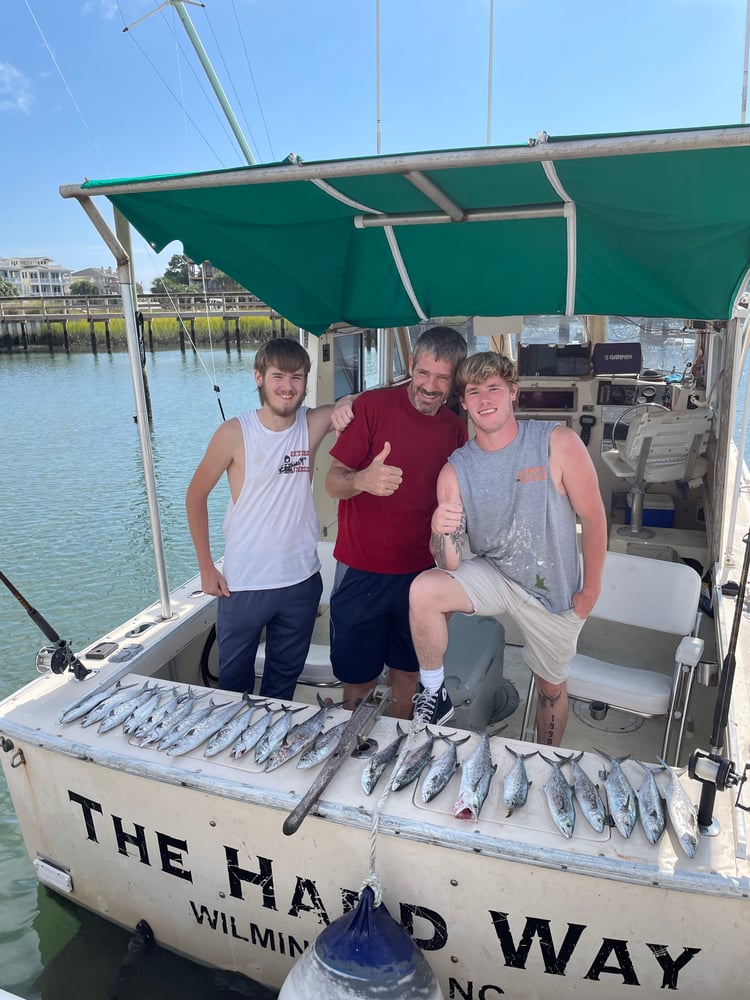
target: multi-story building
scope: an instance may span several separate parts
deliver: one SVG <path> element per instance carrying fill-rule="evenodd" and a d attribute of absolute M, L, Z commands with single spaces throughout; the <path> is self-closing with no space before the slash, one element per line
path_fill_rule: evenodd
<path fill-rule="evenodd" d="M 0 258 L 0 276 L 16 288 L 19 296 L 66 295 L 72 281 L 72 271 L 56 263 L 49 257 L 40 256 L 38 257 L 20 257 Z"/>
<path fill-rule="evenodd" d="M 119 278 L 116 272 L 110 267 L 105 268 L 97 267 L 90 267 L 72 272 L 72 278 L 73 282 L 80 281 L 86 281 L 96 286 L 100 294 L 105 295 L 110 295 L 119 294 L 120 290 Z"/>

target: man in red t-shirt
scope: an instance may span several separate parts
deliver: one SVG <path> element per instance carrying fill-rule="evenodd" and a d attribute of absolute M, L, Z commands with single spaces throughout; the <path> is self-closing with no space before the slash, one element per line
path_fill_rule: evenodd
<path fill-rule="evenodd" d="M 410 717 L 418 680 L 422 683 L 414 715 L 432 725 L 449 719 L 454 712 L 440 671 L 427 671 L 421 676 L 409 629 L 408 599 L 411 582 L 421 572 L 435 565 L 429 546 L 437 477 L 448 456 L 468 440 L 464 421 L 443 405 L 452 391 L 456 369 L 466 355 L 466 343 L 454 328 L 438 326 L 424 332 L 417 341 L 409 361 L 410 381 L 404 385 L 364 392 L 353 405 L 355 418 L 330 451 L 333 460 L 324 484 L 329 495 L 339 500 L 338 531 L 334 552 L 338 565 L 330 604 L 331 626 L 331 659 L 335 675 L 344 683 L 345 707 L 352 709 L 371 691 L 386 666 L 393 699 L 389 714 L 401 718 Z"/>

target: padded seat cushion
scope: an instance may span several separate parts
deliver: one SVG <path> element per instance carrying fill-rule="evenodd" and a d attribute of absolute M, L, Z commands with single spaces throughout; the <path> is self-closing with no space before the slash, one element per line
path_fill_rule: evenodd
<path fill-rule="evenodd" d="M 638 669 L 614 664 L 581 654 L 576 654 L 570 664 L 567 685 L 568 698 L 590 701 L 600 701 L 610 706 L 645 716 L 661 716 L 667 713 L 671 696 L 672 678 L 655 671 Z"/>

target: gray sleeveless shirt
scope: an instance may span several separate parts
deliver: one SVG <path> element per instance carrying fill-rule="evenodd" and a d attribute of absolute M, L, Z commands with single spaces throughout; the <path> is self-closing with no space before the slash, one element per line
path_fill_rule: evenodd
<path fill-rule="evenodd" d="M 577 546 L 575 514 L 568 498 L 557 491 L 549 472 L 549 439 L 556 422 L 521 420 L 517 437 L 506 447 L 497 451 L 484 451 L 473 439 L 449 457 L 457 476 L 467 520 L 468 543 L 473 554 L 484 557 L 502 573 L 519 584 L 554 614 L 572 608 L 572 595 L 580 589 L 580 566 Z"/>

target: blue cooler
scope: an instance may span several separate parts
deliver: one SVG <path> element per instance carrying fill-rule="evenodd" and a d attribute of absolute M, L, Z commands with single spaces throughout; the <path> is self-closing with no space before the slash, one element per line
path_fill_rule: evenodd
<path fill-rule="evenodd" d="M 650 527 L 672 528 L 674 521 L 674 501 L 672 497 L 662 494 L 652 494 L 646 493 L 644 499 L 642 526 Z M 632 497 L 628 492 L 626 503 L 626 523 L 631 524 Z"/>

